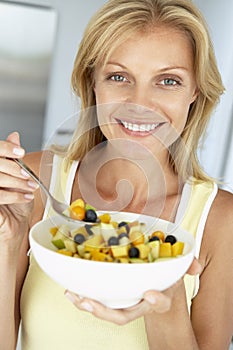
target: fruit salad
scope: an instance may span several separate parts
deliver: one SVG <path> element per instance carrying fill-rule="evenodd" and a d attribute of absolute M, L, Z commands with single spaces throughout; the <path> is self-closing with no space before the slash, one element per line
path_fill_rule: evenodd
<path fill-rule="evenodd" d="M 110 214 L 105 213 L 98 217 L 98 222 L 94 225 L 85 224 L 77 228 L 72 228 L 67 224 L 63 224 L 59 226 L 53 227 L 50 230 L 52 237 L 51 241 L 56 248 L 58 253 L 77 258 L 105 262 L 128 263 L 139 263 L 160 261 L 161 259 L 174 258 L 181 256 L 184 252 L 184 242 L 178 241 L 174 235 L 167 235 L 161 231 L 155 231 L 150 234 L 146 233 L 146 225 L 138 221 L 128 222 L 123 221 L 121 222 L 112 221 Z"/>
<path fill-rule="evenodd" d="M 68 209 L 63 212 L 63 214 L 75 220 L 91 222 L 98 222 L 99 220 L 97 216 L 95 208 L 90 205 L 87 203 L 85 203 L 83 199 L 79 198 L 78 199 L 72 202 Z"/>

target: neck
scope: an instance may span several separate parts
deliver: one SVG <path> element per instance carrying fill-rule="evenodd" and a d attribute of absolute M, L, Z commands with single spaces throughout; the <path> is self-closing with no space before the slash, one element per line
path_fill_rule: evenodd
<path fill-rule="evenodd" d="M 166 200 L 168 196 L 173 196 L 179 192 L 177 177 L 172 170 L 168 160 L 168 152 L 161 152 L 157 156 L 147 153 L 146 157 L 137 157 L 130 155 L 119 152 L 118 148 L 106 147 L 91 153 L 82 161 L 79 171 L 79 186 L 83 197 L 88 202 L 100 209 L 109 210 L 143 212 L 147 214 L 151 214 L 156 212 L 157 217 L 164 209 Z"/>

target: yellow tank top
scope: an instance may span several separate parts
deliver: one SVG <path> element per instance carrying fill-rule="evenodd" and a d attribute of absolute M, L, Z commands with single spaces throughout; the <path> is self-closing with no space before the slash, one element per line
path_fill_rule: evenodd
<path fill-rule="evenodd" d="M 110 348 L 112 350 L 149 350 L 143 317 L 129 323 L 123 326 L 118 326 L 106 321 L 100 320 L 88 313 L 77 309 L 64 295 L 64 289 L 49 278 L 39 267 L 35 260 L 31 256 L 29 268 L 23 288 L 21 298 L 21 344 L 22 350 L 102 350 Z M 204 226 L 208 215 L 209 210 L 217 192 L 217 186 L 209 182 L 199 184 L 193 180 L 191 183 L 185 184 L 182 194 L 176 218 L 176 222 L 180 223 L 182 227 L 190 231 L 196 238 L 197 247 L 196 254 L 197 258 L 199 253 Z M 67 171 L 64 168 L 64 164 L 60 158 L 55 156 L 50 188 L 58 199 L 70 201 L 71 190 L 75 172 L 77 167 L 77 162 L 73 162 Z M 198 278 L 185 275 L 185 282 L 188 307 L 190 308 L 192 298 L 198 292 Z M 47 204 L 44 217 L 51 210 Z"/>

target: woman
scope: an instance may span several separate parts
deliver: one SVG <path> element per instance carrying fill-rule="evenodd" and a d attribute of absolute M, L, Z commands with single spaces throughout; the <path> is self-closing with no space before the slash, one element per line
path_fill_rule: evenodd
<path fill-rule="evenodd" d="M 52 212 L 50 207 L 45 205 L 35 185 L 10 158 L 24 158 L 24 151 L 20 146 L 19 134 L 14 133 L 0 143 L 0 181 L 1 191 L 0 222 L 1 258 L 0 271 L 1 349 L 14 349 L 20 317 L 22 321 L 22 349 L 107 349 L 109 345 L 113 349 L 228 349 L 233 329 L 233 281 L 232 277 L 233 263 L 230 248 L 233 243 L 232 194 L 217 189 L 216 184 L 201 170 L 196 154 L 199 140 L 218 101 L 223 89 L 206 26 L 200 14 L 190 1 L 180 0 L 110 0 L 91 20 L 84 34 L 75 63 L 72 78 L 73 91 L 81 98 L 83 112 L 72 141 L 64 158 L 41 152 L 25 156 L 24 160 L 39 174 L 40 168 L 47 176 L 56 196 L 62 198 L 63 192 L 57 190 L 63 187 L 65 197 L 71 201 L 81 197 L 99 209 L 132 211 L 156 216 L 179 223 L 195 236 L 197 245 L 196 257 L 187 275 L 176 284 L 162 293 L 148 291 L 139 305 L 123 310 L 111 310 L 93 300 L 81 299 L 76 295 L 59 287 L 41 271 L 32 256 L 28 259 L 28 230 L 35 223 Z M 53 166 L 51 171 L 44 170 L 52 161 Z"/>

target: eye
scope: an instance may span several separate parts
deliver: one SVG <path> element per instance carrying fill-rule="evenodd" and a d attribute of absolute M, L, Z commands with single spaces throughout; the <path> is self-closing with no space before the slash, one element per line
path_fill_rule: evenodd
<path fill-rule="evenodd" d="M 108 79 L 113 81 L 120 82 L 126 82 L 127 80 L 123 75 L 117 74 L 113 74 L 109 76 Z"/>
<path fill-rule="evenodd" d="M 170 78 L 166 78 L 162 80 L 161 83 L 162 85 L 167 86 L 172 86 L 181 85 L 180 81 L 178 79 Z"/>

